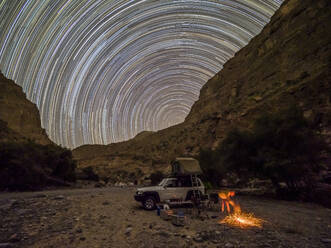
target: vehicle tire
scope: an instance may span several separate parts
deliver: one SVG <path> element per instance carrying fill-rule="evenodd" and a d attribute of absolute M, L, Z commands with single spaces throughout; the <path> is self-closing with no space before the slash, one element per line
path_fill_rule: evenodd
<path fill-rule="evenodd" d="M 156 201 L 154 197 L 152 196 L 148 196 L 144 199 L 143 203 L 143 207 L 147 210 L 152 210 L 156 208 Z"/>

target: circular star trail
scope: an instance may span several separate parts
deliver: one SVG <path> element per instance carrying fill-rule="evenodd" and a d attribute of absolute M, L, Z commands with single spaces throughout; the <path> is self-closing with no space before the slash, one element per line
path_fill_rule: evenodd
<path fill-rule="evenodd" d="M 222 68 L 223 64 L 237 51 L 248 43 L 250 39 L 259 33 L 282 2 L 282 0 L 157 0 L 140 1 L 134 0 L 26 0 L 2 0 L 0 4 L 0 68 L 5 75 L 21 85 L 28 98 L 37 105 L 40 111 L 42 124 L 53 141 L 63 146 L 72 148 L 85 144 L 105 144 L 127 140 L 143 130 L 159 130 L 182 122 L 199 96 L 199 92 L 204 83 Z"/>

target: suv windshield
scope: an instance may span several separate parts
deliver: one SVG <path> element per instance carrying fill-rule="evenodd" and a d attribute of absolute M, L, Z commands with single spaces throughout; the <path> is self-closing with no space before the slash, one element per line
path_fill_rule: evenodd
<path fill-rule="evenodd" d="M 164 186 L 166 183 L 167 179 L 162 179 L 162 181 L 157 185 L 161 186 Z"/>
<path fill-rule="evenodd" d="M 168 187 L 176 187 L 177 185 L 177 179 L 173 178 L 166 178 L 162 180 L 159 184 L 159 186 Z"/>

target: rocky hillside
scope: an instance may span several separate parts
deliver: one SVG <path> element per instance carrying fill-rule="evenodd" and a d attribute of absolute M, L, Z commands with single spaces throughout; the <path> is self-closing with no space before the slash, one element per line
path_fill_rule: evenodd
<path fill-rule="evenodd" d="M 331 35 L 328 26 L 331 22 L 329 0 L 287 0 L 272 18 L 270 22 L 259 35 L 252 39 L 250 43 L 225 64 L 223 69 L 207 82 L 201 90 L 199 99 L 193 106 L 184 123 L 157 132 L 140 135 L 130 141 L 107 145 L 85 145 L 73 150 L 74 157 L 79 161 L 79 167 L 93 166 L 102 177 L 132 177 L 150 173 L 156 170 L 166 170 L 170 160 L 180 155 L 195 156 L 201 147 L 212 148 L 220 143 L 229 129 L 233 127 L 250 127 L 253 121 L 261 111 L 273 111 L 290 104 L 295 103 L 304 110 L 304 116 L 320 127 L 324 136 L 330 143 L 331 131 L 331 51 L 330 47 Z"/>
<path fill-rule="evenodd" d="M 15 141 L 25 140 L 29 139 L 34 141 L 39 144 L 43 144 L 43 145 L 52 143 L 48 137 L 44 129 L 41 128 L 41 124 L 39 112 L 36 105 L 27 100 L 25 95 L 23 92 L 21 87 L 17 85 L 11 80 L 7 79 L 1 72 L 0 74 L 0 141 L 10 141 L 17 140 Z"/>
<path fill-rule="evenodd" d="M 50 141 L 44 130 L 41 127 L 39 112 L 36 105 L 27 100 L 21 88 L 12 81 L 6 78 L 0 72 L 0 172 L 0 191 L 7 190 L 34 190 L 44 188 L 50 186 L 59 186 L 70 185 L 67 183 L 75 181 L 75 163 L 72 159 L 72 155 L 71 151 L 60 147 Z"/>

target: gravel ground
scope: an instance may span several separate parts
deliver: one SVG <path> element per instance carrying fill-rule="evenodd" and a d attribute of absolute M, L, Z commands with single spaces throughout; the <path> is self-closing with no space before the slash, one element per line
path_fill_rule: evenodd
<path fill-rule="evenodd" d="M 145 211 L 133 198 L 135 188 L 111 188 L 75 189 L 19 193 L 0 193 L 0 247 L 114 247 L 224 247 L 228 248 L 243 247 L 314 247 L 318 248 L 331 247 L 331 209 L 324 208 L 316 204 L 282 201 L 244 196 L 236 197 L 243 210 L 265 220 L 263 228 L 248 228 L 244 229 L 217 223 L 225 216 L 217 211 L 209 211 L 198 217 L 188 216 L 188 224 L 183 227 L 174 226 L 170 221 L 164 221 L 157 216 L 156 211 Z M 189 207 L 182 211 L 189 212 Z"/>

